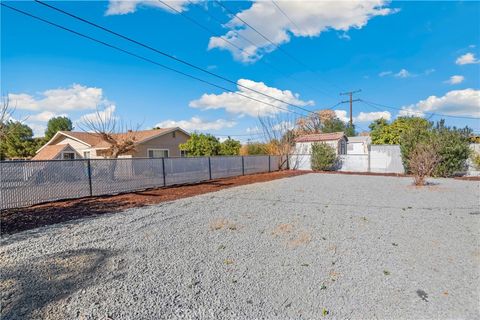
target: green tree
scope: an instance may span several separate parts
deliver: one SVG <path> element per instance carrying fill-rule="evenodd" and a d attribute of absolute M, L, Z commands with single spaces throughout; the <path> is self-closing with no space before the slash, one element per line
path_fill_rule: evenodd
<path fill-rule="evenodd" d="M 341 120 L 339 118 L 335 117 L 336 118 L 329 119 L 323 122 L 322 131 L 324 133 L 341 132 L 345 132 L 346 131 L 346 127 L 345 123 Z"/>
<path fill-rule="evenodd" d="M 334 170 L 338 160 L 337 154 L 335 149 L 329 145 L 325 143 L 315 143 L 312 145 L 311 166 L 313 170 Z"/>
<path fill-rule="evenodd" d="M 212 135 L 208 134 L 193 133 L 187 142 L 179 146 L 182 151 L 187 151 L 188 156 L 213 156 L 218 155 L 220 151 L 221 145 L 218 139 Z"/>
<path fill-rule="evenodd" d="M 355 125 L 353 123 L 352 125 L 348 124 L 345 129 L 344 131 L 346 136 L 351 137 L 356 136 L 357 134 L 355 129 Z"/>
<path fill-rule="evenodd" d="M 268 148 L 266 144 L 265 143 L 255 142 L 250 142 L 243 146 L 242 149 L 243 150 L 242 154 L 249 155 L 264 155 L 268 154 Z"/>
<path fill-rule="evenodd" d="M 0 141 L 0 160 L 15 158 L 27 158 L 32 157 L 37 149 L 38 145 L 33 138 L 33 132 L 31 128 L 26 125 L 19 122 L 9 121 L 5 123 L 7 135 Z"/>
<path fill-rule="evenodd" d="M 235 140 L 228 137 L 228 139 L 227 139 L 220 144 L 220 150 L 219 154 L 222 155 L 239 155 L 240 151 L 241 145 L 240 141 Z"/>
<path fill-rule="evenodd" d="M 59 131 L 72 131 L 73 129 L 73 125 L 71 120 L 67 117 L 58 116 L 60 117 L 55 117 L 50 119 L 47 124 L 47 128 L 45 132 L 45 140 L 48 141 Z"/>
<path fill-rule="evenodd" d="M 370 136 L 372 140 L 372 144 L 400 144 L 400 136 L 404 133 L 408 132 L 411 128 L 416 128 L 415 130 L 428 130 L 432 127 L 432 123 L 427 120 L 423 118 L 417 117 L 399 117 L 394 121 L 390 124 L 384 119 L 378 119 L 372 122 L 369 126 L 371 130 Z"/>
<path fill-rule="evenodd" d="M 433 146 L 440 160 L 437 163 L 433 172 L 433 176 L 437 176 L 448 177 L 465 170 L 467 165 L 467 161 L 470 155 L 469 140 L 469 136 L 471 131 L 468 127 L 461 129 L 446 127 L 442 119 L 434 129 L 432 123 L 427 122 L 428 125 L 420 121 L 412 122 L 410 127 L 403 131 L 399 139 L 402 157 L 402 161 L 406 172 L 411 172 L 410 162 L 412 153 L 419 144 L 424 144 Z"/>

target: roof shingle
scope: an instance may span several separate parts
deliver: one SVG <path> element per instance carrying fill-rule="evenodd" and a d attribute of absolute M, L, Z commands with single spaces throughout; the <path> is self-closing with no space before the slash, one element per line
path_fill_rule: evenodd
<path fill-rule="evenodd" d="M 342 132 L 335 132 L 333 133 L 326 133 L 310 134 L 301 136 L 295 139 L 295 142 L 317 142 L 324 141 L 339 140 L 346 135 Z"/>

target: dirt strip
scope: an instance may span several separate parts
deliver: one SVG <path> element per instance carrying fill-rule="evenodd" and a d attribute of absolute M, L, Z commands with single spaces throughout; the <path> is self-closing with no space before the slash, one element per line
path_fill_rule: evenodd
<path fill-rule="evenodd" d="M 259 174 L 257 174 L 213 180 L 196 184 L 184 185 L 153 189 L 110 196 L 90 197 L 71 200 L 65 200 L 46 203 L 25 208 L 11 209 L 0 211 L 0 226 L 1 234 L 11 234 L 44 226 L 87 217 L 92 216 L 122 211 L 129 208 L 140 207 L 197 195 L 252 183 L 262 182 L 304 174 L 310 171 L 304 171 L 293 170 Z"/>

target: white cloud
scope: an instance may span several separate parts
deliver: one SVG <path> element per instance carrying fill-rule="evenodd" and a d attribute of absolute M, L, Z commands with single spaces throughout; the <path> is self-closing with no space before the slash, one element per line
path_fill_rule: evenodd
<path fill-rule="evenodd" d="M 227 39 L 245 51 L 242 51 L 227 43 L 219 37 L 211 37 L 208 48 L 218 48 L 231 51 L 235 59 L 245 62 L 253 62 L 258 60 L 267 53 L 275 50 L 277 46 L 289 42 L 292 36 L 297 37 L 315 37 L 330 29 L 346 32 L 352 28 L 360 29 L 366 25 L 370 19 L 376 16 L 385 16 L 393 13 L 397 10 L 384 7 L 390 2 L 382 0 L 370 1 L 283 1 L 278 4 L 283 11 L 287 13 L 289 19 L 278 10 L 275 5 L 268 1 L 255 1 L 250 8 L 237 13 L 238 17 L 247 22 L 275 44 L 273 45 L 234 16 L 225 26 L 230 29 L 222 38 Z M 244 38 L 250 39 L 255 45 L 244 40 Z"/>
<path fill-rule="evenodd" d="M 343 110 L 335 110 L 335 114 L 337 118 L 338 118 L 342 121 L 345 122 L 349 122 L 349 117 L 347 115 L 347 111 Z"/>
<path fill-rule="evenodd" d="M 29 121 L 33 121 L 46 122 L 52 118 L 54 117 L 63 116 L 68 116 L 65 114 L 57 114 L 53 112 L 49 111 L 44 111 L 37 114 L 31 115 L 28 116 L 27 120 Z"/>
<path fill-rule="evenodd" d="M 235 126 L 237 122 L 222 119 L 218 119 L 214 121 L 207 121 L 203 120 L 198 117 L 193 117 L 188 120 L 182 120 L 178 121 L 174 120 L 168 120 L 160 122 L 155 126 L 162 127 L 179 127 L 188 131 L 200 131 L 215 130 L 219 130 L 225 128 L 230 128 Z"/>
<path fill-rule="evenodd" d="M 107 124 L 111 120 L 119 119 L 115 114 L 116 106 L 112 104 L 103 109 L 90 113 L 82 115 L 79 120 L 75 121 L 79 127 L 85 127 L 82 129 L 92 129 L 85 123 L 102 124 L 100 123 Z"/>
<path fill-rule="evenodd" d="M 77 84 L 73 84 L 70 88 L 65 88 L 51 89 L 43 92 L 37 97 L 24 93 L 16 94 L 9 94 L 8 96 L 10 103 L 18 109 L 21 109 L 33 111 L 46 111 L 57 112 L 81 110 L 95 109 L 97 106 L 106 102 L 101 88 L 88 87 Z"/>
<path fill-rule="evenodd" d="M 382 72 L 381 72 L 377 75 L 380 77 L 388 76 L 389 75 L 393 74 L 393 72 L 391 71 L 384 71 Z"/>
<path fill-rule="evenodd" d="M 402 111 L 398 114 L 402 116 L 406 115 L 410 116 L 413 115 L 422 116 L 426 113 L 437 113 L 449 115 L 462 116 L 480 117 L 480 90 L 470 89 L 465 89 L 463 90 L 456 90 L 450 91 L 441 97 L 433 96 L 433 95 L 424 100 L 419 101 L 418 103 L 402 107 Z"/>
<path fill-rule="evenodd" d="M 191 101 L 189 104 L 190 107 L 204 109 L 224 109 L 230 113 L 244 115 L 249 115 L 253 117 L 272 115 L 281 112 L 287 112 L 279 108 L 287 109 L 287 105 L 279 101 L 249 90 L 241 86 L 244 86 L 286 102 L 292 104 L 304 107 L 314 105 L 314 101 L 304 101 L 299 99 L 299 94 L 295 94 L 288 90 L 281 90 L 273 87 L 269 87 L 262 82 L 257 82 L 246 79 L 238 79 L 237 84 L 238 92 L 243 96 L 230 92 L 224 92 L 220 94 L 203 94 L 199 99 Z M 269 105 L 255 101 L 245 97 L 246 96 L 269 103 Z"/>
<path fill-rule="evenodd" d="M 405 69 L 401 69 L 399 72 L 394 75 L 395 77 L 400 78 L 406 78 L 414 76 L 409 72 L 409 71 Z"/>
<path fill-rule="evenodd" d="M 391 120 L 391 113 L 387 111 L 381 111 L 379 112 L 361 112 L 356 116 L 352 119 L 354 123 L 363 122 L 370 122 L 377 119 L 383 118 L 387 120 Z M 348 114 L 347 116 L 347 111 L 343 110 L 335 110 L 335 113 L 337 117 L 341 120 L 346 123 L 350 120 Z"/>
<path fill-rule="evenodd" d="M 110 0 L 109 3 L 108 8 L 105 14 L 108 15 L 123 15 L 136 12 L 138 6 L 148 6 L 162 9 L 170 12 L 175 14 L 175 12 L 163 4 L 159 1 L 155 0 Z M 182 12 L 186 10 L 189 3 L 194 3 L 199 1 L 197 0 L 177 0 L 171 1 L 165 0 L 164 2 L 176 10 Z"/>
<path fill-rule="evenodd" d="M 361 112 L 354 118 L 354 122 L 371 122 L 377 119 L 378 119 L 382 118 L 386 120 L 390 120 L 391 118 L 391 113 L 387 111 L 380 111 L 378 112 Z"/>
<path fill-rule="evenodd" d="M 43 137 L 45 134 L 46 126 L 45 124 L 33 123 L 27 123 L 28 126 L 32 129 L 34 137 Z"/>
<path fill-rule="evenodd" d="M 480 60 L 476 59 L 474 54 L 472 53 L 467 53 L 457 58 L 455 62 L 458 65 L 475 64 L 480 63 Z"/>
<path fill-rule="evenodd" d="M 464 76 L 458 75 L 453 75 L 455 76 L 451 76 L 450 79 L 445 81 L 445 83 L 448 83 L 453 85 L 462 83 L 465 79 Z"/>

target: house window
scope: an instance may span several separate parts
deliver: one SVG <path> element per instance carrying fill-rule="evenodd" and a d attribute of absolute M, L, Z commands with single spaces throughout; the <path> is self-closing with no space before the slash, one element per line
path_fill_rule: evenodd
<path fill-rule="evenodd" d="M 85 159 L 89 159 L 90 157 L 90 151 L 85 151 L 83 152 L 83 156 Z"/>
<path fill-rule="evenodd" d="M 174 130 L 172 133 L 172 138 L 175 138 L 176 137 L 176 133 Z"/>
<path fill-rule="evenodd" d="M 341 140 L 340 143 L 340 154 L 342 154 L 343 155 L 347 153 L 346 151 L 347 147 L 346 149 L 346 144 L 345 140 Z"/>
<path fill-rule="evenodd" d="M 63 152 L 62 154 L 63 160 L 71 160 L 75 159 L 75 153 L 73 152 Z"/>
<path fill-rule="evenodd" d="M 169 156 L 169 150 L 167 149 L 148 149 L 147 153 L 149 158 L 164 158 Z"/>
<path fill-rule="evenodd" d="M 183 150 L 180 150 L 180 156 L 183 157 L 187 157 L 188 155 L 187 156 L 187 151 Z"/>

